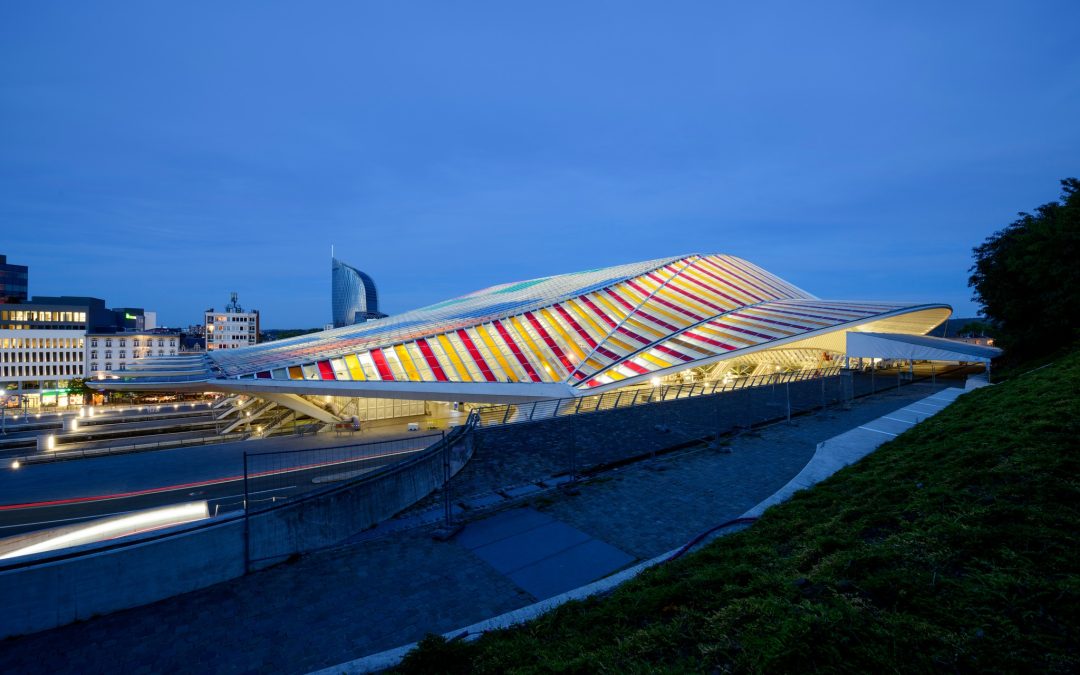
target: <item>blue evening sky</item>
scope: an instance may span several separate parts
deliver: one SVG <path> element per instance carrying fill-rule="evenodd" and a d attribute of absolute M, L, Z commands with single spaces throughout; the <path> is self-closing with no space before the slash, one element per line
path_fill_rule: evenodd
<path fill-rule="evenodd" d="M 197 323 L 205 307 L 220 307 L 236 289 L 243 305 L 260 309 L 266 327 L 317 326 L 329 321 L 330 248 L 377 279 L 383 311 L 398 312 L 502 282 L 683 253 L 725 252 L 746 258 L 825 298 L 948 301 L 962 317 L 975 312 L 966 283 L 971 247 L 1027 209 L 1059 197 L 1058 179 L 1080 174 L 1080 2 L 835 3 L 635 2 L 35 2 L 0 6 L 0 253 L 31 267 L 31 294 L 95 294 L 114 306 L 145 306 L 169 326 Z"/>

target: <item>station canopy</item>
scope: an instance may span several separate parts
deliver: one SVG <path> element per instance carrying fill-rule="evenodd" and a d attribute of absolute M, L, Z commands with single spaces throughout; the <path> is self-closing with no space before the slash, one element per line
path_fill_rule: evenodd
<path fill-rule="evenodd" d="M 1003 353 L 999 348 L 928 336 L 896 333 L 879 333 L 848 331 L 846 351 L 848 357 L 875 358 L 921 361 L 951 361 L 988 363 Z"/>

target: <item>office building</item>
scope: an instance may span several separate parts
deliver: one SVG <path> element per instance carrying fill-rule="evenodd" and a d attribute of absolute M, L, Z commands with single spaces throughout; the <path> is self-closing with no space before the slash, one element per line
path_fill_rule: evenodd
<path fill-rule="evenodd" d="M 337 328 L 364 322 L 372 319 L 383 318 L 387 315 L 378 311 L 378 295 L 374 281 L 365 273 L 332 256 L 332 327 Z"/>
<path fill-rule="evenodd" d="M 181 333 L 177 330 L 158 329 L 153 330 L 109 332 L 97 331 L 89 331 L 85 337 L 85 373 L 88 378 L 102 378 L 109 370 L 125 371 L 142 359 L 153 357 L 175 356 L 182 351 Z"/>
<path fill-rule="evenodd" d="M 0 255 L 0 303 L 15 303 L 26 302 L 28 298 L 28 287 L 29 267 L 20 265 L 8 264 L 6 255 Z"/>
<path fill-rule="evenodd" d="M 144 313 L 141 308 L 108 309 L 102 299 L 80 296 L 36 296 L 31 300 L 14 304 L 0 304 L 0 387 L 5 391 L 7 404 L 31 407 L 80 403 L 67 396 L 68 382 L 75 378 L 85 378 L 87 373 L 87 333 L 114 333 L 139 324 Z"/>
<path fill-rule="evenodd" d="M 207 351 L 236 349 L 257 344 L 259 337 L 259 310 L 244 311 L 238 301 L 238 294 L 234 291 L 224 311 L 219 312 L 212 308 L 206 310 L 204 320 Z"/>

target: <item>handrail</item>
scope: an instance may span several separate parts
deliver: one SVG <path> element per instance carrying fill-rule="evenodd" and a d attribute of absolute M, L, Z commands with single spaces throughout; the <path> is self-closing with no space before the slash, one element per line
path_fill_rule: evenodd
<path fill-rule="evenodd" d="M 738 389 L 759 387 L 836 376 L 842 369 L 839 365 L 828 368 L 806 369 L 795 371 L 753 375 L 728 381 L 719 380 L 668 385 L 630 387 L 600 394 L 554 399 L 548 399 L 521 404 L 502 404 L 474 408 L 470 413 L 470 418 L 475 412 L 477 426 L 484 427 L 497 426 L 591 413 L 620 408 L 632 407 L 671 400 L 721 393 Z"/>

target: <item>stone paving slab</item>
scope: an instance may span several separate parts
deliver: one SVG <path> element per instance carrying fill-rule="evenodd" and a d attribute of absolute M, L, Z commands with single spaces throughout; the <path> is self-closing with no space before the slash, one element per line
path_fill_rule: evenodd
<path fill-rule="evenodd" d="M 604 577 L 636 561 L 633 557 L 604 542 L 587 537 L 584 541 L 561 551 L 544 560 L 517 570 L 508 575 L 517 585 L 526 590 L 539 600 L 546 599 Z"/>
<path fill-rule="evenodd" d="M 462 545 L 539 600 L 550 597 L 607 575 L 633 562 L 633 557 L 547 515 L 530 508 L 518 508 L 500 513 L 467 526 L 457 538 L 457 544 Z"/>

